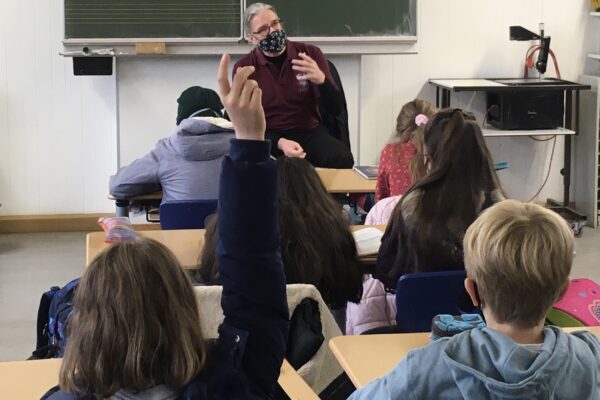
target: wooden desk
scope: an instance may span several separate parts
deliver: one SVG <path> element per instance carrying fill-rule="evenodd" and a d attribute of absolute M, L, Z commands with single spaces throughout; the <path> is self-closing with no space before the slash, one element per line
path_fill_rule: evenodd
<path fill-rule="evenodd" d="M 39 360 L 8 362 L 0 362 L 0 384 L 3 394 L 2 399 L 21 400 L 31 400 L 38 399 L 50 389 L 58 384 L 58 375 L 62 360 L 60 359 L 52 359 L 48 360 Z M 318 397 L 306 383 L 297 373 L 286 360 L 284 360 L 278 381 L 290 398 L 306 400 L 318 399 Z"/>
<path fill-rule="evenodd" d="M 156 240 L 168 247 L 175 255 L 184 268 L 188 269 L 192 269 L 196 268 L 201 250 L 204 244 L 204 229 L 193 229 L 189 230 L 167 230 L 141 231 L 137 232 L 142 236 L 151 238 Z M 104 232 L 94 232 L 86 234 L 86 265 L 89 265 L 95 256 L 110 244 L 104 242 Z M 374 256 L 366 256 L 360 259 L 366 264 L 372 263 Z M 365 225 L 355 225 L 351 227 L 352 231 L 363 229 L 371 226 Z M 372 227 L 385 231 L 385 225 L 373 225 Z"/>
<path fill-rule="evenodd" d="M 367 180 L 352 169 L 334 169 L 316 168 L 317 172 L 326 188 L 329 193 L 351 193 L 356 194 L 371 193 L 375 193 L 376 180 Z M 134 202 L 143 204 L 156 203 L 161 201 L 162 197 L 162 191 L 156 192 L 132 197 L 128 199 L 117 199 L 109 193 L 107 198 L 116 202 L 116 216 L 128 216 L 127 210 L 130 202 Z"/>
<path fill-rule="evenodd" d="M 329 341 L 329 346 L 336 358 L 355 386 L 359 388 L 391 371 L 396 365 L 410 350 L 427 345 L 430 341 L 430 333 L 410 333 L 408 334 L 391 334 L 344 336 L 335 337 Z M 588 330 L 600 337 L 600 327 L 582 327 L 580 328 L 565 328 L 565 331 Z"/>
<path fill-rule="evenodd" d="M 360 175 L 352 169 L 335 169 L 315 168 L 320 177 L 324 185 L 329 193 L 375 193 L 376 180 L 368 180 Z"/>
<path fill-rule="evenodd" d="M 278 383 L 291 400 L 319 400 L 318 396 L 289 363 L 284 359 L 280 372 Z"/>
<path fill-rule="evenodd" d="M 193 269 L 197 267 L 198 259 L 204 243 L 204 229 L 194 229 L 190 230 L 169 230 L 139 231 L 140 236 L 151 238 L 156 240 L 168 247 L 174 254 L 183 267 L 189 269 Z M 89 265 L 96 255 L 110 244 L 104 242 L 104 232 L 95 232 L 86 234 L 86 265 Z"/>
<path fill-rule="evenodd" d="M 58 375 L 62 359 L 51 359 L 49 360 L 21 361 L 0 363 L 0 386 L 3 393 L 2 399 L 27 400 L 40 399 L 50 388 L 58 385 Z"/>

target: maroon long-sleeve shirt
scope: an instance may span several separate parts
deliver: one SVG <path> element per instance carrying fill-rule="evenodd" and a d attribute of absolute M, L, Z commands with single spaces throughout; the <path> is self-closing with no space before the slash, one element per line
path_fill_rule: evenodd
<path fill-rule="evenodd" d="M 305 53 L 315 61 L 323 72 L 327 81 L 335 88 L 335 84 L 330 71 L 327 60 L 319 48 L 313 45 L 290 41 L 286 42 L 286 57 L 280 70 L 273 63 L 269 62 L 260 49 L 256 48 L 237 62 L 234 66 L 233 71 L 234 77 L 238 67 L 249 66 L 255 66 L 255 71 L 251 78 L 256 80 L 262 90 L 262 104 L 265 112 L 267 131 L 283 131 L 313 129 L 321 124 L 321 118 L 318 108 L 318 101 L 320 94 L 319 86 L 308 81 L 299 81 L 296 76 L 300 73 L 293 70 L 291 60 L 300 58 L 298 53 Z"/>

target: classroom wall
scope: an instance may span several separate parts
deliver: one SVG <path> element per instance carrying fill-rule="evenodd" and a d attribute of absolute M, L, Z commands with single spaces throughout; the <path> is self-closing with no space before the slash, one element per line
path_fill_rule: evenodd
<path fill-rule="evenodd" d="M 112 211 L 112 203 L 106 200 L 107 177 L 115 171 L 118 164 L 125 164 L 147 152 L 158 138 L 172 133 L 176 111 L 176 97 L 182 89 L 193 84 L 213 87 L 217 57 L 177 58 L 162 59 L 122 58 L 116 65 L 117 74 L 109 77 L 73 77 L 71 60 L 60 57 L 63 18 L 62 2 L 0 2 L 0 205 L 0 215 L 99 212 Z M 521 63 L 529 43 L 508 41 L 508 26 L 519 24 L 536 31 L 538 22 L 544 20 L 565 79 L 576 79 L 583 66 L 585 30 L 588 23 L 589 1 L 533 0 L 506 0 L 502 2 L 486 0 L 419 0 L 417 54 L 353 56 L 333 56 L 343 80 L 349 105 L 352 146 L 357 159 L 363 164 L 376 162 L 379 150 L 385 144 L 393 130 L 397 113 L 402 104 L 419 95 L 434 101 L 434 92 L 426 82 L 428 78 L 455 77 L 516 76 L 521 73 Z M 511 162 L 511 169 L 499 173 L 509 195 L 524 199 L 534 193 L 542 182 L 550 156 L 551 142 L 538 143 L 525 138 L 488 139 L 495 160 Z M 540 198 L 562 196 L 562 183 L 558 170 L 562 164 L 562 140 L 558 139 L 550 179 Z M 463 95 L 452 104 L 467 106 L 482 114 L 483 101 L 479 96 Z M 554 76 L 551 67 L 547 75 Z"/>
<path fill-rule="evenodd" d="M 545 22 L 546 34 L 552 36 L 551 47 L 557 56 L 563 80 L 576 80 L 581 72 L 585 57 L 584 46 L 586 27 L 591 22 L 589 16 L 590 6 L 589 1 L 538 0 L 534 1 L 507 0 L 500 2 L 475 0 L 431 1 L 423 0 L 419 2 L 419 10 L 417 54 L 378 56 L 362 56 L 361 69 L 360 162 L 365 163 L 376 162 L 379 150 L 384 146 L 394 129 L 398 111 L 404 103 L 418 96 L 435 102 L 435 91 L 426 81 L 431 78 L 508 77 L 522 76 L 522 66 L 525 53 L 532 43 L 509 41 L 509 25 L 521 25 L 537 33 L 538 22 Z M 490 138 L 486 139 L 495 161 L 508 161 L 511 167 L 498 174 L 509 196 L 527 201 L 536 193 L 545 178 L 552 151 L 552 141 L 538 142 L 526 138 Z M 559 172 L 563 164 L 563 139 L 559 138 L 556 144 L 549 180 L 537 200 L 543 201 L 548 197 L 562 199 L 563 181 Z M 473 110 L 481 122 L 486 100 L 482 94 L 462 93 L 451 100 L 451 105 Z M 555 76 L 552 65 L 545 76 Z M 597 30 L 594 40 L 598 40 Z"/>
<path fill-rule="evenodd" d="M 57 55 L 61 50 L 63 10 L 61 1 L 0 1 L 0 215 L 19 215 L 69 213 L 90 213 L 111 210 L 106 198 L 108 175 L 114 171 L 116 164 L 116 96 L 115 77 L 73 77 L 71 60 Z"/>

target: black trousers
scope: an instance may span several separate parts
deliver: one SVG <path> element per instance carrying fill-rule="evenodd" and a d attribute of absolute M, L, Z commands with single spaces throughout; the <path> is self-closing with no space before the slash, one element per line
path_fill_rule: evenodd
<path fill-rule="evenodd" d="M 299 143 L 306 153 L 306 158 L 314 167 L 333 168 L 351 168 L 354 164 L 353 156 L 349 148 L 335 137 L 331 136 L 325 127 L 321 126 L 310 130 L 298 131 L 299 130 L 290 131 L 266 131 L 266 138 L 272 140 L 271 150 L 273 157 L 279 157 L 284 154 L 277 148 L 277 143 L 280 138 L 284 138 Z"/>

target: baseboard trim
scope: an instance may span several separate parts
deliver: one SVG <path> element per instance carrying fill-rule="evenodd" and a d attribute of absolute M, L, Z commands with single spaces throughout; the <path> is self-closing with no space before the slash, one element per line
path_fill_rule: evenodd
<path fill-rule="evenodd" d="M 108 213 L 92 213 L 88 214 L 61 214 L 39 215 L 30 215 L 0 216 L 0 233 L 29 233 L 52 232 L 87 232 L 100 231 L 101 229 L 96 221 L 102 216 L 114 216 L 114 214 Z M 155 223 L 153 224 L 133 224 L 134 229 L 139 231 L 146 230 L 160 230 L 160 224 Z"/>
<path fill-rule="evenodd" d="M 98 217 L 110 215 L 105 213 L 101 214 L 62 214 L 38 215 L 0 216 L 0 233 L 26 233 L 49 232 L 97 231 L 101 229 L 97 223 Z"/>

